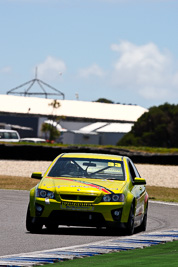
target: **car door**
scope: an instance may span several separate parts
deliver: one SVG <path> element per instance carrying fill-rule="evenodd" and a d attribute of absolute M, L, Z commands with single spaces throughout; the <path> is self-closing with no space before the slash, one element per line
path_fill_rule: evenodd
<path fill-rule="evenodd" d="M 134 196 L 136 201 L 135 202 L 135 220 L 136 222 L 142 220 L 144 213 L 144 204 L 146 190 L 145 192 L 145 186 L 143 185 L 134 185 L 134 178 L 136 177 L 140 177 L 140 175 L 137 170 L 135 166 L 131 160 L 129 158 L 128 160 L 128 165 L 131 178 L 133 185 L 132 191 L 131 191 Z"/>

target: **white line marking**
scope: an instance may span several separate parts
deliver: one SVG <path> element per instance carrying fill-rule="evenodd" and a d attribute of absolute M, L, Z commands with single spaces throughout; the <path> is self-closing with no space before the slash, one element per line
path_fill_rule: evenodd
<path fill-rule="evenodd" d="M 167 202 L 157 201 L 149 200 L 150 203 L 160 204 L 174 206 L 178 206 L 178 203 L 171 202 Z"/>

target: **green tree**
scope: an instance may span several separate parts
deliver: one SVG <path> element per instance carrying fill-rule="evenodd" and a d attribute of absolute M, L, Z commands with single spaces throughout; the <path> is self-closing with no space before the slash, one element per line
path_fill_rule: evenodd
<path fill-rule="evenodd" d="M 178 128 L 178 105 L 172 105 L 168 103 L 159 106 L 158 107 L 154 106 L 150 108 L 148 112 L 144 113 L 133 126 L 131 131 L 127 134 L 120 140 L 119 139 L 118 145 L 132 145 L 137 146 L 172 147 L 178 147 L 178 134 L 177 136 Z"/>
<path fill-rule="evenodd" d="M 51 120 L 51 123 L 46 123 L 44 122 L 41 127 L 41 131 L 45 133 L 45 137 L 47 140 L 49 136 L 49 141 L 51 142 L 53 141 L 60 136 L 60 133 L 52 122 L 54 122 L 59 121 L 61 117 L 56 117 L 58 116 L 54 115 L 54 111 L 59 108 L 60 108 L 60 102 L 58 100 L 54 100 L 48 105 L 52 107 L 52 112 L 51 116 L 48 117 L 49 120 Z"/>
<path fill-rule="evenodd" d="M 56 127 L 51 124 L 47 123 L 43 123 L 41 129 L 41 131 L 45 133 L 45 137 L 47 140 L 49 136 L 49 141 L 51 142 L 53 141 L 60 136 L 60 132 L 56 129 Z"/>
<path fill-rule="evenodd" d="M 97 102 L 104 103 L 109 103 L 113 104 L 114 102 L 105 98 L 100 98 L 97 100 L 93 102 Z"/>

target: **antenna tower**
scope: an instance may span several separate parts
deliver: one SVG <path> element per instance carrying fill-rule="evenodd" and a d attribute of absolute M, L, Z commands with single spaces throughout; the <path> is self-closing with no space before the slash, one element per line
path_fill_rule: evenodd
<path fill-rule="evenodd" d="M 44 95 L 46 99 L 47 98 L 51 95 L 56 96 L 62 96 L 64 100 L 65 98 L 65 97 L 64 93 L 63 93 L 57 89 L 48 84 L 37 78 L 37 68 L 36 66 L 35 77 L 35 78 L 14 88 L 8 91 L 7 94 L 20 95 L 26 96 L 35 95 Z M 36 82 L 42 90 L 39 92 L 30 92 L 31 88 L 33 87 Z M 53 92 L 47 92 L 45 89 L 45 87 L 51 88 Z M 27 87 L 22 91 L 18 91 L 18 89 L 23 88 L 23 87 Z"/>

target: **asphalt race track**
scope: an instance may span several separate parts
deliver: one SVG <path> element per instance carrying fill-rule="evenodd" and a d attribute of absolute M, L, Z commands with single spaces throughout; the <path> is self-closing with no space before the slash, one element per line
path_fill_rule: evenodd
<path fill-rule="evenodd" d="M 104 229 L 100 230 L 93 228 L 82 228 L 64 227 L 60 227 L 55 234 L 50 234 L 44 229 L 41 234 L 32 234 L 27 232 L 25 226 L 26 209 L 28 204 L 29 192 L 25 191 L 0 190 L 0 256 L 16 254 L 36 251 L 40 251 L 49 249 L 60 248 L 90 243 L 92 242 L 108 240 L 115 237 L 114 233 L 108 232 Z M 178 222 L 177 218 L 178 210 L 178 205 L 172 204 L 155 203 L 150 201 L 149 205 L 148 222 L 147 232 L 149 233 L 157 230 L 178 229 Z"/>

